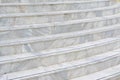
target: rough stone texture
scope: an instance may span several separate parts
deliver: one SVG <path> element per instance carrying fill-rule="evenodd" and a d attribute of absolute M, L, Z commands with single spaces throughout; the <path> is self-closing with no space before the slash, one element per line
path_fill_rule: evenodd
<path fill-rule="evenodd" d="M 120 78 L 120 38 L 120 4 L 115 1 L 111 0 L 0 0 L 0 80 L 119 80 Z"/>

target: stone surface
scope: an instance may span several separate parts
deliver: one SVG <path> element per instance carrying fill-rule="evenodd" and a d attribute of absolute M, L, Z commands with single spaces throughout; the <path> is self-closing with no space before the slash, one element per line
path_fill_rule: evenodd
<path fill-rule="evenodd" d="M 77 1 L 79 2 L 73 1 L 68 1 L 70 2 L 66 1 L 68 2 L 53 2 L 49 3 L 51 2 L 46 3 L 48 2 L 44 3 L 28 3 L 30 4 L 24 3 L 18 3 L 14 4 L 16 3 L 10 4 L 5 3 L 7 4 L 0 4 L 1 14 L 10 13 L 21 13 L 19 12 L 23 13 L 36 12 L 43 12 L 54 11 L 58 11 L 73 10 L 81 10 L 94 8 L 98 7 L 102 7 L 109 6 L 109 1 L 95 1 L 91 3 L 90 1 L 85 2 Z"/>
<path fill-rule="evenodd" d="M 113 49 L 113 46 L 115 50 L 116 49 L 120 48 L 119 43 L 120 42 L 116 40 L 114 41 L 113 39 L 113 42 L 108 40 L 102 40 L 101 42 L 100 40 L 98 44 L 97 41 L 90 43 L 86 45 L 86 44 L 83 45 L 73 46 L 73 48 L 69 47 L 65 49 L 66 48 L 61 48 L 61 50 L 57 49 L 59 50 L 53 52 L 53 50 L 49 51 L 50 52 L 42 51 L 44 52 L 35 53 L 31 54 L 29 53 L 21 55 L 19 54 L 20 55 L 11 56 L 7 56 L 3 57 L 0 61 L 1 62 L 0 64 L 2 72 L 1 70 L 0 72 L 1 74 L 7 72 L 19 71 L 19 70 L 21 71 L 26 69 L 30 69 L 34 67 L 35 68 L 41 66 L 47 66 L 60 63 L 76 60 L 85 58 L 95 55 L 102 53 L 104 53 L 108 51 Z M 9 70 L 8 67 L 4 67 L 7 66 L 12 66 L 14 67 Z M 32 67 L 31 64 L 34 64 Z M 15 59 L 14 60 L 14 61 L 11 60 Z M 21 65 L 21 67 L 19 67 L 20 65 Z M 23 66 L 24 65 L 25 63 L 25 66 Z M 39 54 L 41 53 L 41 55 Z M 24 64 L 22 65 L 20 64 Z M 103 45 L 100 45 L 101 44 Z M 115 46 L 117 47 L 114 47 Z M 40 64 L 37 64 L 38 63 Z"/>
<path fill-rule="evenodd" d="M 120 78 L 120 38 L 120 4 L 115 1 L 111 0 L 0 0 L 0 80 L 119 80 Z"/>

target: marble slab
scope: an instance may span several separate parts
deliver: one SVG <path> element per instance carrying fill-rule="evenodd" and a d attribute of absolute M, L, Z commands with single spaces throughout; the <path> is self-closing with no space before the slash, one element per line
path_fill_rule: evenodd
<path fill-rule="evenodd" d="M 66 48 L 66 52 L 63 47 L 62 49 L 64 50 L 61 52 L 60 51 L 56 49 L 56 53 L 55 51 L 54 53 L 49 51 L 50 52 L 40 52 L 38 54 L 34 53 L 31 53 L 32 56 L 28 56 L 28 57 L 32 57 L 31 58 L 23 57 L 22 59 L 22 55 L 18 55 L 19 57 L 16 58 L 17 57 L 13 56 L 14 57 L 13 59 L 12 56 L 8 57 L 6 55 L 6 60 L 2 61 L 0 61 L 1 62 L 0 65 L 0 74 L 2 74 L 14 72 L 26 70 L 36 68 L 40 66 L 45 67 L 52 65 L 58 64 L 66 62 L 68 62 L 76 60 L 82 59 L 93 56 L 110 51 L 120 48 L 120 43 L 119 41 L 107 42 L 109 41 L 104 42 L 106 41 L 98 43 L 93 42 L 90 46 L 88 45 L 84 45 L 84 47 L 80 46 L 82 45 L 75 46 L 74 45 L 72 49 L 70 48 L 68 48 L 68 51 L 66 47 L 65 50 Z M 9 60 L 7 62 L 7 58 L 11 60 Z M 29 53 L 26 55 L 30 54 L 30 53 Z M 44 54 L 42 55 L 41 53 L 42 53 Z M 21 56 L 21 59 L 20 57 Z"/>
<path fill-rule="evenodd" d="M 13 3 L 14 4 L 10 3 L 12 4 L 5 3 L 7 4 L 3 3 L 5 4 L 0 4 L 0 10 L 1 8 L 0 14 L 13 13 L 26 13 L 41 12 L 55 11 L 59 11 L 74 10 L 80 10 L 89 9 L 98 8 L 102 7 L 100 8 L 107 6 L 107 8 L 110 4 L 109 1 L 99 1 L 95 0 L 97 1 L 89 1 L 79 2 L 81 1 L 77 2 L 73 1 L 65 2 L 57 2 L 59 3 L 54 2 L 48 3 L 50 2 L 46 3 L 35 3 L 37 4 L 33 3 L 28 3 L 30 4 L 26 3 L 27 4 L 23 3 L 20 4 L 16 3 L 17 4 Z"/>

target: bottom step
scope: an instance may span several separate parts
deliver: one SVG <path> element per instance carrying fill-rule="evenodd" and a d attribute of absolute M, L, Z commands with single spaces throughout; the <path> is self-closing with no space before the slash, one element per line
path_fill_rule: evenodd
<path fill-rule="evenodd" d="M 102 71 L 97 72 L 86 76 L 75 78 L 70 80 L 120 80 L 120 65 L 116 65 L 118 66 L 115 66 L 111 68 L 106 69 Z"/>
<path fill-rule="evenodd" d="M 112 51 L 98 55 L 91 57 L 79 60 L 72 61 L 70 62 L 66 62 L 61 64 L 53 65 L 47 67 L 43 67 L 45 68 L 39 67 L 34 69 L 23 71 L 16 72 L 7 74 L 2 76 L 2 78 L 5 78 L 5 80 L 68 80 L 78 77 L 86 75 L 93 73 L 109 68 L 120 64 L 120 49 L 118 49 L 113 51 Z M 79 80 L 81 80 L 80 78 Z M 107 66 L 104 66 L 105 65 Z"/>

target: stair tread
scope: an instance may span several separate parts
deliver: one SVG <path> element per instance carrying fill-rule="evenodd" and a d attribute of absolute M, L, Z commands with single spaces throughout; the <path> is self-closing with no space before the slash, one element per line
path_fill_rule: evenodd
<path fill-rule="evenodd" d="M 2 27 L 1 25 L 0 30 L 1 31 L 8 30 L 12 30 L 12 28 L 16 30 L 17 29 L 23 29 L 28 28 L 32 28 L 45 27 L 53 26 L 58 25 L 68 25 L 72 24 L 70 25 L 75 24 L 89 22 L 93 22 L 105 20 L 111 19 L 118 18 L 120 17 L 119 14 L 115 14 L 115 15 L 106 16 L 100 17 L 96 17 L 91 19 L 91 18 L 86 19 L 72 20 L 61 22 L 55 22 L 45 23 L 37 24 L 23 25 L 17 25 L 10 27 L 12 26 L 6 26 Z M 33 26 L 34 26 L 35 27 L 33 27 Z"/>
<path fill-rule="evenodd" d="M 102 54 L 87 58 L 74 61 L 68 62 L 63 63 L 50 66 L 46 67 L 40 67 L 33 69 L 24 71 L 16 72 L 8 74 L 6 74 L 6 77 L 9 79 L 14 79 L 31 76 L 40 75 L 48 74 L 63 70 L 73 69 L 74 68 L 87 65 L 100 62 L 105 62 L 103 61 L 108 60 L 117 56 L 120 56 L 120 50 L 114 51 L 116 50 L 112 51 Z"/>
<path fill-rule="evenodd" d="M 102 17 L 98 17 L 91 19 L 87 19 L 77 20 L 73 20 L 61 22 L 55 22 L 47 23 L 37 24 L 23 25 L 18 26 L 20 25 L 11 26 L 13 27 L 7 26 L 2 27 L 1 25 L 0 30 L 1 31 L 6 31 L 11 30 L 15 30 L 28 29 L 40 28 L 47 27 L 55 26 L 66 25 L 71 25 L 69 24 L 73 25 L 71 24 L 76 24 L 84 22 L 92 22 L 104 20 L 116 18 L 119 18 L 120 16 L 118 15 L 111 15 L 113 16 L 108 16 L 104 17 L 106 16 Z M 118 25 L 119 25 L 119 24 L 118 23 Z"/>
<path fill-rule="evenodd" d="M 41 16 L 48 15 L 52 15 L 56 14 L 54 15 L 61 14 L 74 13 L 81 12 L 82 11 L 86 12 L 84 11 L 91 11 L 89 10 L 93 11 L 97 10 L 97 8 L 95 9 L 91 10 L 93 9 L 81 10 L 77 11 L 79 10 L 74 10 L 62 11 L 48 12 L 43 12 L 29 13 L 18 13 L 4 14 L 0 14 L 0 18 L 13 17 L 23 17 L 26 16 L 24 17 L 35 16 Z M 116 4 L 116 5 L 108 7 L 110 9 L 110 8 L 115 7 L 119 7 L 119 4 Z M 111 15 L 111 17 L 113 16 L 118 16 L 119 14 L 119 13 L 115 15 Z M 105 9 L 103 8 L 98 8 L 98 10 L 100 10 Z M 102 16 L 105 17 L 110 17 L 110 16 Z M 106 10 L 107 8 L 107 7 L 105 8 Z M 94 18 L 93 17 L 93 19 L 94 19 Z"/>
<path fill-rule="evenodd" d="M 29 14 L 36 14 L 37 13 L 38 14 L 39 13 L 39 15 L 48 15 L 49 14 L 50 15 L 51 14 L 52 15 L 52 14 L 67 14 L 67 13 L 77 13 L 77 12 L 90 12 L 90 11 L 101 11 L 101 10 L 109 10 L 110 9 L 118 8 L 120 6 L 119 3 L 117 3 L 113 5 L 110 5 L 110 6 L 100 7 L 100 8 L 93 8 L 93 9 L 84 9 L 84 10 L 65 10 L 65 11 L 49 11 L 49 12 L 36 12 L 36 13 L 29 13 Z M 0 4 L 0 7 L 3 7 L 3 6 L 9 6 L 9 4 Z M 26 13 L 13 13 L 13 14 L 26 14 Z M 22 4 L 19 4 L 19 6 L 22 5 Z M 6 14 L 6 15 L 9 15 L 9 14 Z M 11 4 L 13 6 L 13 4 Z M 23 4 L 24 6 L 25 4 Z M 36 4 L 37 5 L 37 4 Z M 11 13 L 10 13 L 11 14 Z M 28 13 L 27 13 L 28 14 Z"/>
<path fill-rule="evenodd" d="M 41 1 L 41 3 L 59 3 L 60 2 L 62 3 L 62 2 L 89 2 L 86 0 L 87 1 L 81 0 L 81 1 L 74 1 L 74 0 L 71 0 L 71 1 L 47 1 L 47 2 L 45 1 L 45 2 L 43 2 Z M 91 0 L 93 3 L 94 1 L 109 1 L 109 0 Z M 20 2 L 20 3 L 26 3 L 26 2 Z M 12 3 L 16 3 L 16 2 L 12 2 Z M 7 3 L 7 2 L 4 2 L 4 3 Z M 9 3 L 11 3 L 10 1 Z M 19 3 L 17 2 L 17 3 Z"/>
<path fill-rule="evenodd" d="M 115 29 L 119 29 L 120 28 L 119 25 L 115 27 L 106 27 L 94 29 L 87 30 L 74 32 L 67 33 L 57 34 L 45 36 L 40 37 L 42 36 L 38 37 L 37 37 L 23 38 L 11 40 L 7 40 L 3 41 L 0 42 L 0 46 L 12 45 L 21 44 L 25 44 L 34 42 L 43 41 L 51 40 L 60 39 L 69 38 L 78 36 L 88 34 L 96 33 L 109 30 Z"/>
<path fill-rule="evenodd" d="M 91 74 L 85 76 L 72 79 L 70 80 L 106 80 L 112 77 L 119 76 L 120 76 L 120 65 L 119 65 L 112 67 L 98 72 Z"/>
<path fill-rule="evenodd" d="M 42 5 L 45 4 L 43 5 L 52 4 L 65 4 L 78 3 L 84 3 L 95 2 L 99 2 L 110 1 L 108 0 L 94 0 L 90 1 L 66 1 L 52 2 L 47 2 L 33 3 L 1 3 L 0 6 L 8 6 L 21 5 Z"/>
<path fill-rule="evenodd" d="M 0 45 L 1 49 L 0 50 L 0 80 L 20 80 L 24 79 L 25 80 L 29 78 L 31 80 L 35 77 L 36 78 L 50 76 L 49 78 L 53 76 L 57 77 L 57 75 L 62 74 L 65 70 L 67 76 L 63 79 L 74 80 L 103 80 L 108 79 L 112 77 L 120 76 L 120 66 L 119 62 L 120 54 L 120 47 L 119 45 L 120 41 L 120 37 L 118 32 L 120 31 L 120 26 L 119 22 L 120 16 L 119 10 L 120 6 L 120 3 L 115 3 L 109 0 L 77 0 L 79 1 L 73 0 L 59 0 L 57 1 L 53 0 L 49 2 L 49 0 L 34 0 L 36 1 L 28 0 L 0 0 L 0 9 L 4 11 L 0 11 L 0 20 L 2 21 L 0 24 L 0 37 L 1 35 Z M 42 27 L 43 28 L 48 28 L 49 32 L 42 32 Z M 38 12 L 35 10 L 39 10 L 41 6 L 46 9 L 45 11 L 41 10 Z M 22 32 L 29 33 L 28 28 L 32 33 L 28 34 L 24 34 L 18 35 Z M 58 29 L 62 30 L 61 25 L 62 27 L 66 26 L 64 31 L 60 31 L 56 32 Z M 44 34 L 37 34 L 37 29 L 38 29 Z M 73 58 L 72 56 L 75 52 L 79 52 Z M 82 66 L 88 72 L 83 72 Z M 81 28 L 77 28 L 80 23 Z M 108 66 L 102 66 L 108 63 Z M 53 60 L 59 58 L 58 61 Z M 72 30 L 66 30 L 70 28 Z M 63 43 L 64 45 L 58 45 Z M 10 52 L 6 52 L 7 49 Z M 82 53 L 86 53 L 83 56 Z M 93 68 L 97 68 L 92 71 Z M 63 9 L 65 5 L 65 10 Z M 38 66 L 39 60 L 40 64 Z M 35 66 L 30 66 L 33 64 Z M 46 8 L 50 7 L 50 9 Z M 10 10 L 13 8 L 14 10 Z M 28 23 L 28 19 L 30 19 Z M 40 46 L 40 48 L 36 47 Z M 65 58 L 65 60 L 61 59 Z M 96 67 L 100 66 L 100 68 Z M 78 75 L 78 71 L 80 71 Z M 75 73 L 75 75 L 71 75 Z M 67 17 L 72 16 L 69 18 Z M 71 28 L 76 27 L 73 29 Z M 10 34 L 7 36 L 5 35 Z M 62 80 L 62 78 L 59 79 Z M 66 27 L 69 26 L 71 27 Z"/>
<path fill-rule="evenodd" d="M 112 42 L 118 41 L 118 39 L 114 38 L 107 38 L 109 39 L 104 39 L 96 41 L 86 43 L 78 45 L 68 47 L 55 49 L 52 49 L 48 51 L 43 51 L 36 53 L 25 53 L 16 55 L 6 56 L 1 56 L 0 59 L 0 64 L 10 63 L 11 62 L 15 62 L 23 60 L 32 59 L 39 57 L 45 57 L 53 55 L 57 55 L 67 53 L 69 52 L 81 50 L 86 48 L 98 46 L 111 43 Z"/>

